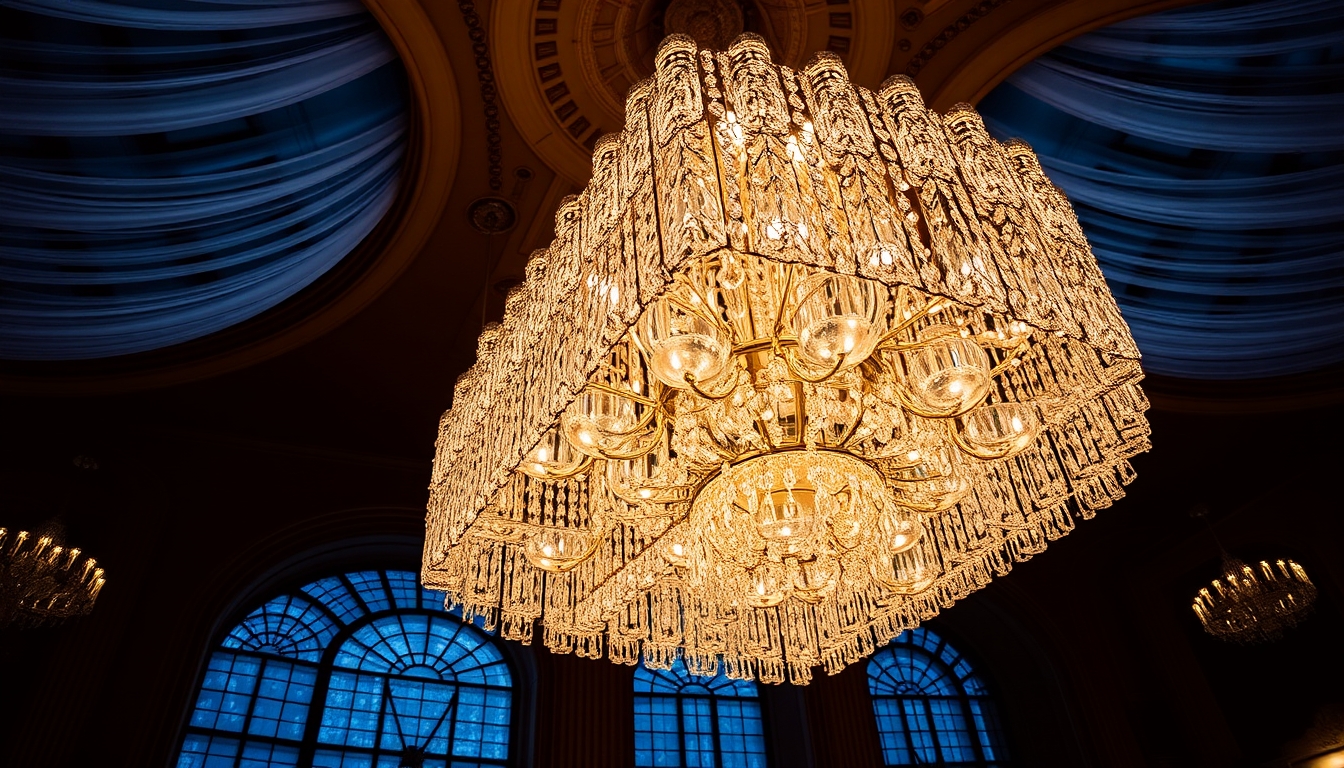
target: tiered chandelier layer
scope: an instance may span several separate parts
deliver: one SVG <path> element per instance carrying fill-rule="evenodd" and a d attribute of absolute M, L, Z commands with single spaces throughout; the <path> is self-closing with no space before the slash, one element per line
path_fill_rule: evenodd
<path fill-rule="evenodd" d="M 837 57 L 820 53 L 801 72 L 773 64 L 763 39 L 744 34 L 724 53 L 700 51 L 687 36 L 668 37 L 656 55 L 656 75 L 630 91 L 624 131 L 597 142 L 590 185 L 559 207 L 555 242 L 531 258 L 524 283 L 509 294 L 503 323 L 482 333 L 477 362 L 459 381 L 440 429 L 429 507 L 423 581 L 503 637 L 529 642 L 538 621 L 551 650 L 665 668 L 679 655 L 694 673 L 804 684 L 818 665 L 833 673 L 1027 559 L 1120 496 L 1133 474 L 1127 459 L 1149 447 L 1139 356 L 1066 198 L 1048 182 L 1029 147 L 993 141 L 972 108 L 960 105 L 943 118 L 927 109 L 910 79 L 893 77 L 876 93 L 852 85 Z"/>
<path fill-rule="evenodd" d="M 1245 644 L 1263 643 L 1280 639 L 1286 629 L 1295 627 L 1310 614 L 1318 592 L 1302 567 L 1292 560 L 1261 561 L 1253 567 L 1224 553 L 1222 575 L 1196 594 L 1192 607 L 1207 633 L 1220 639 Z"/>

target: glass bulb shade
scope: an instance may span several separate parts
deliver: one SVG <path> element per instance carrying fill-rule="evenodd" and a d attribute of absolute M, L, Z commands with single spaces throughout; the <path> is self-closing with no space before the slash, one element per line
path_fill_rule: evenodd
<path fill-rule="evenodd" d="M 923 526 L 913 511 L 897 508 L 898 512 L 886 514 L 881 520 L 881 531 L 889 553 L 896 554 L 907 550 L 915 546 L 920 540 L 923 535 Z"/>
<path fill-rule="evenodd" d="M 950 417 L 964 413 L 982 402 L 988 393 L 992 366 L 986 353 L 974 340 L 954 336 L 937 338 L 942 332 L 957 333 L 956 329 L 949 326 L 935 326 L 922 332 L 921 337 L 930 339 L 921 346 L 903 353 L 907 375 L 906 382 L 907 393 L 916 406 L 929 416 Z"/>
<path fill-rule="evenodd" d="M 585 389 L 561 416 L 561 432 L 573 448 L 584 454 L 600 458 L 604 452 L 617 451 L 630 438 L 630 434 L 638 424 L 635 402 L 622 396 L 607 392 Z"/>
<path fill-rule="evenodd" d="M 571 570 L 589 558 L 593 553 L 593 540 L 590 534 L 582 531 L 561 529 L 548 529 L 535 532 L 524 542 L 523 553 L 526 559 L 535 567 L 548 572 L 561 573 Z"/>
<path fill-rule="evenodd" d="M 610 460 L 606 462 L 608 488 L 621 499 L 633 504 L 644 502 L 665 503 L 687 498 L 687 489 L 673 481 L 673 460 L 669 453 L 667 436 L 665 433 L 652 450 L 645 454 L 633 459 Z"/>
<path fill-rule="evenodd" d="M 937 565 L 936 554 L 928 539 L 922 539 L 917 545 L 895 553 L 891 553 L 889 558 L 884 558 L 874 565 L 873 576 L 895 593 L 901 595 L 913 595 L 927 590 L 937 579 L 942 569 Z"/>
<path fill-rule="evenodd" d="M 778 578 L 768 569 L 763 567 L 750 574 L 750 586 L 745 597 L 745 601 L 751 608 L 766 608 L 778 605 L 788 596 L 787 591 L 780 586 Z"/>
<path fill-rule="evenodd" d="M 688 549 L 685 544 L 679 541 L 675 541 L 667 544 L 663 551 L 663 557 L 669 564 L 682 569 L 688 565 L 689 557 Z"/>
<path fill-rule="evenodd" d="M 839 581 L 840 575 L 840 565 L 831 558 L 819 557 L 813 560 L 799 564 L 793 575 L 793 583 L 792 596 L 809 603 L 817 603 L 833 592 Z"/>
<path fill-rule="evenodd" d="M 519 467 L 519 471 L 531 477 L 542 480 L 549 480 L 567 477 L 580 469 L 589 458 L 582 453 L 574 450 L 558 428 L 552 428 L 545 433 L 539 443 L 527 453 Z"/>
<path fill-rule="evenodd" d="M 798 340 L 800 354 L 809 364 L 828 369 L 834 367 L 843 354 L 842 367 L 851 367 L 860 363 L 871 354 L 882 335 L 881 323 L 887 312 L 888 305 L 885 289 L 873 281 L 846 275 L 821 273 L 809 276 L 800 282 L 795 292 L 798 303 L 791 320 L 792 329 Z"/>
<path fill-rule="evenodd" d="M 987 459 L 1005 458 L 1017 454 L 1033 443 L 1039 431 L 1039 421 L 1034 410 L 1030 406 L 1019 403 L 1001 403 L 980 406 L 963 417 L 962 435 L 964 440 L 963 448 L 978 458 Z"/>
<path fill-rule="evenodd" d="M 723 372 L 728 363 L 731 350 L 731 340 L 721 327 L 699 313 L 691 311 L 667 299 L 661 299 L 650 305 L 641 317 L 637 327 L 640 341 L 645 348 L 649 367 L 657 379 L 666 385 L 674 388 L 689 389 L 688 374 L 699 384 L 712 380 Z M 689 303 L 700 302 L 696 295 Z"/>
<path fill-rule="evenodd" d="M 761 500 L 754 517 L 758 534 L 768 541 L 797 541 L 807 536 L 811 531 L 816 516 L 816 492 L 808 488 L 796 487 L 792 489 L 784 488 L 772 488 Z"/>

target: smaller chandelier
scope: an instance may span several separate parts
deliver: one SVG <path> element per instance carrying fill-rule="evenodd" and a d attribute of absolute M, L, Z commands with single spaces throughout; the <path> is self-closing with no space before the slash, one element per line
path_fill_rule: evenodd
<path fill-rule="evenodd" d="M 1224 554 L 1222 577 L 1213 580 L 1210 587 L 1202 588 L 1196 596 L 1192 607 L 1207 632 L 1220 639 L 1246 644 L 1272 641 L 1281 638 L 1285 629 L 1296 626 L 1308 615 L 1318 592 L 1303 568 L 1292 560 L 1261 561 L 1256 568 Z"/>
<path fill-rule="evenodd" d="M 80 548 L 68 548 L 59 541 L 61 534 L 59 526 L 54 524 L 36 533 L 0 528 L 0 626 L 34 627 L 88 614 L 91 610 L 105 582 L 104 571 L 93 558 L 84 556 Z"/>

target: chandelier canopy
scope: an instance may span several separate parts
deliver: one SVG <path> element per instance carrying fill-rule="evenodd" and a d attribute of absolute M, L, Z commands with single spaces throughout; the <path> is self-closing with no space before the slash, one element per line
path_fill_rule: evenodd
<path fill-rule="evenodd" d="M 1303 568 L 1292 560 L 1261 561 L 1255 568 L 1224 554 L 1223 575 L 1197 593 L 1192 607 L 1207 633 L 1220 639 L 1246 644 L 1252 644 L 1276 640 L 1282 637 L 1284 630 L 1296 626 L 1308 616 L 1318 593 Z"/>
<path fill-rule="evenodd" d="M 833 673 L 1028 558 L 1117 498 L 1133 475 L 1127 459 L 1149 447 L 1139 356 L 1066 198 L 1049 183 L 1028 146 L 991 140 L 974 109 L 963 104 L 942 118 L 926 108 L 911 80 L 895 76 L 876 93 L 853 86 L 837 56 L 821 53 L 799 72 L 774 64 L 762 39 L 744 34 L 723 53 L 700 51 L 689 37 L 670 36 L 657 51 L 656 74 L 628 94 L 625 130 L 597 142 L 590 185 L 559 207 L 555 242 L 531 258 L 524 283 L 509 293 L 503 324 L 482 332 L 476 364 L 460 378 L 441 424 L 431 490 L 422 579 L 503 637 L 530 642 L 537 620 L 552 650 L 665 669 L 680 655 L 691 672 L 805 684 L 817 665 Z"/>
<path fill-rule="evenodd" d="M 105 582 L 104 572 L 91 557 L 83 556 L 80 548 L 69 548 L 63 545 L 61 525 L 51 523 L 36 533 L 0 528 L 0 627 L 11 625 L 30 627 L 59 623 L 65 619 L 84 615 L 90 612 Z"/>

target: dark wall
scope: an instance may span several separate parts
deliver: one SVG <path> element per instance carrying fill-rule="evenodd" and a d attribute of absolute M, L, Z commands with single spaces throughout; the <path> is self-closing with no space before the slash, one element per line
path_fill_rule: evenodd
<path fill-rule="evenodd" d="M 1343 507 L 1335 494 L 1339 452 L 1315 441 L 1344 423 L 1335 409 L 1298 414 L 1230 417 L 1153 414 L 1154 451 L 1136 461 L 1139 477 L 1127 498 L 941 617 L 935 627 L 978 663 L 997 695 L 1017 764 L 1032 766 L 1189 766 L 1288 765 L 1278 757 L 1311 741 L 1324 713 L 1340 705 L 1344 674 L 1338 640 L 1344 627 Z M 71 417 L 64 402 L 10 400 L 3 405 L 7 433 L 0 459 L 0 525 L 17 528 L 63 512 L 71 541 L 99 558 L 110 579 L 93 615 L 57 628 L 0 632 L 0 765 L 26 768 L 170 765 L 202 663 L 221 631 L 283 584 L 359 563 L 416 567 L 430 457 L 393 458 L 266 441 L 219 423 L 217 431 L 171 429 L 135 413 L 102 408 L 97 419 Z M 533 734 L 519 754 L 533 766 L 627 766 L 632 757 L 631 668 L 532 649 L 512 651 L 534 683 L 525 694 L 521 729 Z M 1279 644 L 1250 649 L 1225 646 L 1202 634 L 1188 606 L 1195 587 L 1216 575 L 1216 548 L 1188 508 L 1206 502 L 1226 546 L 1249 557 L 1290 555 L 1305 564 L 1322 593 L 1315 616 Z M 802 688 L 770 688 L 764 697 L 775 766 L 867 766 L 881 764 L 862 663 Z M 71 459 L 78 454 L 98 458 L 97 470 L 80 470 Z"/>

